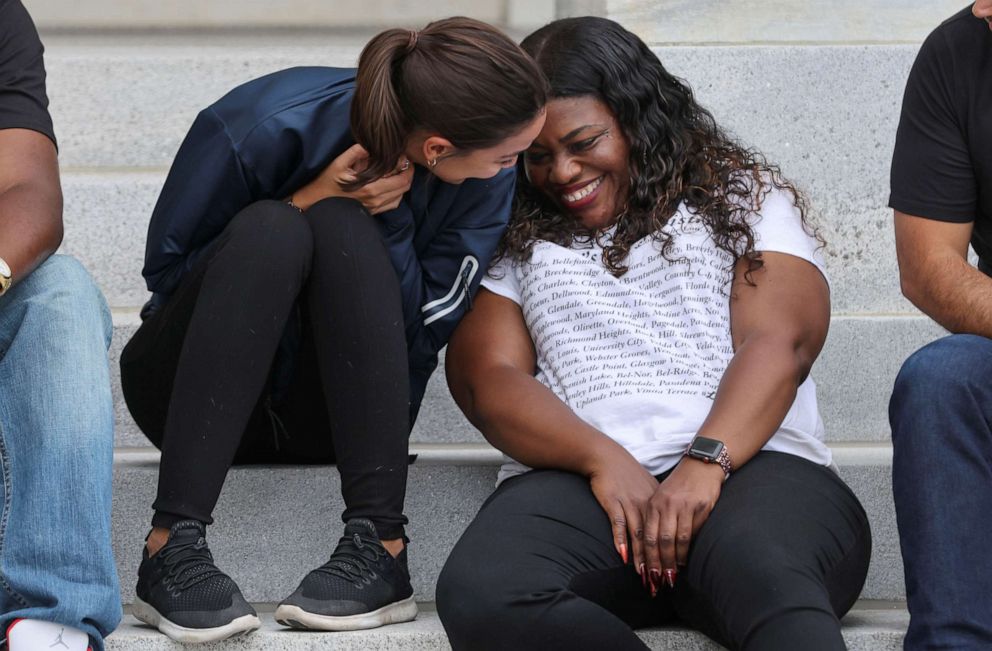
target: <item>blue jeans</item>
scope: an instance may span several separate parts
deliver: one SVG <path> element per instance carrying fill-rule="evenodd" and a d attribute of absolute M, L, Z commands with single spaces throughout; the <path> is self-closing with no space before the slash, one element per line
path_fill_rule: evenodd
<path fill-rule="evenodd" d="M 931 343 L 910 356 L 897 377 L 889 408 L 894 447 L 893 486 L 911 620 L 905 643 L 905 649 L 992 649 L 992 565 L 989 554 L 992 530 L 992 340 L 974 335 L 952 335 Z"/>
<path fill-rule="evenodd" d="M 21 618 L 41 619 L 81 629 L 89 635 L 95 651 L 103 650 L 103 638 L 117 626 L 121 617 L 120 595 L 110 536 L 113 457 L 113 413 L 107 353 L 113 326 L 103 297 L 83 267 L 71 257 L 53 256 L 0 299 L 0 464 L 3 482 L 0 491 L 0 639 L 13 619 Z"/>

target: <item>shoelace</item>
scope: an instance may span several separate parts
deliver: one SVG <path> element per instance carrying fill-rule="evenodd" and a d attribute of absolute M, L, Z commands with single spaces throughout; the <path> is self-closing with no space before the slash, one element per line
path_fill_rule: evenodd
<path fill-rule="evenodd" d="M 343 536 L 339 542 L 329 561 L 316 570 L 332 576 L 338 577 L 350 582 L 361 582 L 374 577 L 374 571 L 372 565 L 382 556 L 388 553 L 381 545 L 371 539 L 365 541 L 358 533 L 354 533 L 351 537 Z"/>
<path fill-rule="evenodd" d="M 204 537 L 200 537 L 196 542 L 180 543 L 165 546 L 159 553 L 166 570 L 166 579 L 170 581 L 172 587 L 180 591 L 186 590 L 206 580 L 219 576 L 226 576 L 213 563 L 213 559 Z"/>

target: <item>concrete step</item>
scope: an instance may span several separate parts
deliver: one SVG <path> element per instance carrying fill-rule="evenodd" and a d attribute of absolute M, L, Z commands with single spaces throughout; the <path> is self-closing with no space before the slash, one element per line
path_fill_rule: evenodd
<path fill-rule="evenodd" d="M 153 0 L 89 0 L 85 3 L 69 0 L 24 0 L 40 29 L 149 29 L 212 28 L 216 29 L 297 27 L 346 28 L 375 26 L 386 27 L 398 26 L 421 27 L 429 21 L 453 15 L 465 15 L 496 24 L 515 26 L 538 26 L 554 18 L 554 0 L 439 0 L 430 3 L 412 2 L 405 0 L 370 0 L 360 3 L 342 2 L 330 4 L 305 0 L 279 0 L 275 2 L 259 0 L 212 0 L 206 3 L 193 0 L 173 0 L 164 4 Z"/>
<path fill-rule="evenodd" d="M 51 35 L 47 39 L 48 86 L 52 112 L 63 141 L 62 162 L 69 167 L 138 165 L 144 167 L 167 167 L 194 114 L 237 84 L 271 71 L 298 65 L 354 66 L 367 35 L 262 32 L 244 38 L 224 32 L 205 32 L 196 36 L 149 35 L 136 44 L 133 36 L 106 35 L 99 38 Z M 873 181 L 886 178 L 873 164 L 889 156 L 905 80 L 917 48 L 912 45 L 839 46 L 819 45 L 701 46 L 655 46 L 662 63 L 691 84 L 701 102 L 711 109 L 722 125 L 777 158 L 789 174 L 805 181 L 808 177 L 837 194 L 855 190 L 830 181 L 841 174 L 858 188 L 878 189 Z"/>
<path fill-rule="evenodd" d="M 720 0 L 694 0 L 690 2 L 646 0 L 561 0 L 560 11 L 578 3 L 585 12 L 595 11 L 620 22 L 650 43 L 695 42 L 739 43 L 770 42 L 919 42 L 942 21 L 961 9 L 962 3 L 951 0 L 912 0 L 901 2 L 897 11 L 888 0 L 834 0 L 828 5 L 804 2 L 768 2 L 761 0 L 739 0 L 729 6 Z M 722 15 L 727 20 L 712 20 L 715 15 Z"/>
<path fill-rule="evenodd" d="M 289 630 L 277 624 L 271 617 L 272 605 L 258 605 L 258 609 L 264 627 L 250 636 L 210 646 L 217 651 L 229 651 L 265 648 L 292 651 L 331 649 L 342 651 L 415 651 L 451 649 L 432 604 L 421 604 L 421 611 L 415 621 L 362 632 L 318 633 Z M 908 614 L 902 606 L 879 608 L 869 602 L 857 605 L 842 621 L 845 642 L 850 651 L 901 651 L 903 635 L 908 625 Z M 107 651 L 162 651 L 186 647 L 169 640 L 153 629 L 139 622 L 129 615 L 118 630 L 107 640 Z M 654 651 L 711 651 L 722 648 L 698 633 L 675 627 L 658 627 L 638 630 L 639 637 Z"/>
<path fill-rule="evenodd" d="M 72 255 L 83 263 L 100 286 L 110 305 L 117 308 L 139 308 L 150 297 L 141 274 L 149 219 L 164 178 L 160 173 L 81 174 L 71 173 L 62 176 L 65 234 L 60 252 Z"/>
<path fill-rule="evenodd" d="M 104 168 L 89 168 L 85 171 L 69 169 L 63 172 L 63 189 L 65 201 L 65 236 L 63 251 L 76 256 L 89 268 L 101 286 L 110 304 L 116 307 L 139 307 L 148 297 L 141 274 L 148 223 L 165 177 L 163 171 L 108 170 Z M 855 219 L 846 207 L 829 213 L 823 212 L 820 218 L 828 243 L 827 256 L 828 272 L 831 279 L 834 314 L 919 314 L 899 293 L 890 215 L 877 214 L 874 220 L 847 231 L 844 224 Z"/>
<path fill-rule="evenodd" d="M 917 48 L 910 45 L 847 46 L 692 46 L 655 48 L 670 70 L 690 81 L 700 99 L 729 130 L 779 163 L 789 176 L 808 191 L 827 240 L 828 265 L 834 282 L 834 308 L 841 313 L 913 312 L 898 290 L 887 197 L 889 163 L 904 83 Z M 319 47 L 263 32 L 252 46 L 212 45 L 209 33 L 196 44 L 151 39 L 148 45 L 80 44 L 75 40 L 50 42 L 48 53 L 49 83 L 53 114 L 62 145 L 61 160 L 67 174 L 86 168 L 166 169 L 197 111 L 237 84 L 267 72 L 295 65 L 354 65 L 361 45 L 348 41 L 331 41 Z M 160 180 L 123 176 L 114 190 L 112 181 L 96 180 L 88 198 L 111 221 L 146 223 Z M 126 203 L 116 205 L 98 200 L 98 196 L 128 198 Z M 141 237 L 124 250 L 140 247 Z M 67 220 L 72 218 L 73 204 L 68 204 Z M 140 288 L 137 278 L 128 292 Z"/>
<path fill-rule="evenodd" d="M 825 348 L 813 371 L 828 439 L 835 442 L 885 442 L 889 440 L 888 400 L 895 377 L 903 361 L 922 345 L 942 335 L 942 329 L 923 317 L 858 317 L 834 316 Z M 445 443 L 479 443 L 484 439 L 466 419 L 450 397 L 445 378 L 443 360 L 429 383 L 421 412 L 411 437 L 414 442 Z M 138 326 L 138 315 L 133 312 L 117 312 L 115 319 L 115 333 L 111 353 L 111 366 L 117 428 L 116 440 L 119 446 L 138 447 L 149 445 L 131 418 L 121 395 L 118 362 L 120 351 Z"/>
<path fill-rule="evenodd" d="M 888 403 L 896 376 L 906 358 L 925 344 L 949 333 L 926 317 L 835 315 L 832 319 L 827 341 L 812 371 L 817 387 L 820 410 L 825 424 L 828 441 L 888 441 L 890 436 L 888 416 Z"/>
<path fill-rule="evenodd" d="M 340 536 L 342 505 L 338 473 L 330 467 L 300 466 L 257 466 L 232 468 L 214 514 L 215 524 L 210 527 L 209 538 L 217 563 L 235 579 L 251 602 L 277 602 L 290 593 L 309 570 L 325 562 Z M 437 576 L 448 553 L 493 488 L 500 454 L 486 445 L 420 444 L 411 447 L 417 459 L 410 470 L 406 506 L 410 524 L 410 568 L 418 600 L 432 601 Z M 852 444 L 833 446 L 842 475 L 861 500 L 870 519 L 875 543 L 869 575 L 862 597 L 867 599 L 904 600 L 904 587 L 890 489 L 891 448 L 883 445 Z M 113 542 L 125 603 L 131 603 L 142 541 L 148 529 L 157 482 L 157 452 L 119 449 L 115 456 L 113 526 Z"/>

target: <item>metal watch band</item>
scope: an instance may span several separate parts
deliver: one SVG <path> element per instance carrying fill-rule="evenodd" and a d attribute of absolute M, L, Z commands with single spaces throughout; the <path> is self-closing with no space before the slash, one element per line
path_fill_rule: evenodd
<path fill-rule="evenodd" d="M 724 472 L 726 477 L 730 476 L 733 470 L 733 467 L 729 456 L 728 447 L 724 443 L 724 445 L 716 461 L 720 466 Z"/>
<path fill-rule="evenodd" d="M 717 455 L 716 459 L 693 452 L 694 439 L 686 448 L 682 456 L 686 456 L 696 459 L 705 463 L 715 463 L 719 465 L 724 472 L 727 479 L 733 471 L 733 466 L 729 456 L 729 452 L 727 446 L 722 441 L 718 441 L 722 447 Z"/>

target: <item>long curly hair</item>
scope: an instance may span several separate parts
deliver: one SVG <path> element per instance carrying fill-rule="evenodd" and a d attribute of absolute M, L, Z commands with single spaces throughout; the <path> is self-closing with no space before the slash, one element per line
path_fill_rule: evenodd
<path fill-rule="evenodd" d="M 656 56 L 639 38 L 613 21 L 592 16 L 557 20 L 526 37 L 521 47 L 535 59 L 551 84 L 550 99 L 595 96 L 611 109 L 629 144 L 629 192 L 612 237 L 603 242 L 605 267 L 617 277 L 627 272 L 625 263 L 632 245 L 648 235 L 661 243 L 661 253 L 670 260 L 672 240 L 662 229 L 683 203 L 707 225 L 717 246 L 732 255 L 735 265 L 745 255 L 750 260 L 746 278 L 762 264 L 748 216 L 759 209 L 772 186 L 791 192 L 807 232 L 823 241 L 807 221 L 807 203 L 804 195 L 758 152 L 740 145 L 717 125 L 712 115 L 697 103 L 688 84 L 668 73 Z M 527 261 L 535 243 L 542 240 L 570 247 L 576 238 L 601 237 L 600 233 L 590 233 L 573 217 L 565 213 L 543 193 L 525 181 L 521 173 L 509 226 L 495 257 Z"/>

